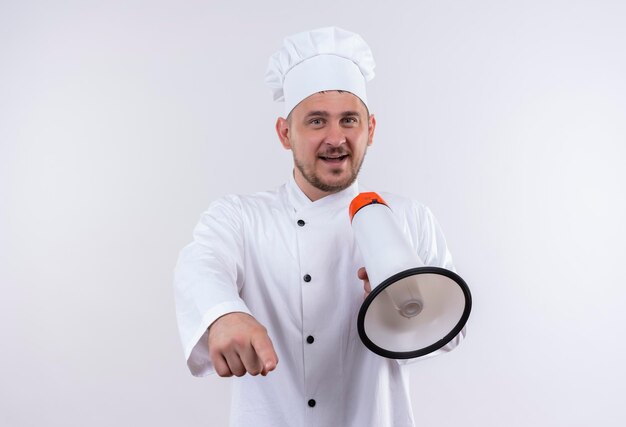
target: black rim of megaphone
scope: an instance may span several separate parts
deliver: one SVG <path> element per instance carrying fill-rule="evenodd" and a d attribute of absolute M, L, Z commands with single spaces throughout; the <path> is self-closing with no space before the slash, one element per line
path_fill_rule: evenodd
<path fill-rule="evenodd" d="M 433 352 L 443 347 L 458 335 L 466 324 L 470 314 L 472 303 L 471 294 L 469 288 L 463 279 L 457 274 L 449 270 L 439 267 L 426 266 L 406 270 L 392 276 L 373 289 L 363 303 L 360 309 L 357 321 L 357 327 L 359 336 L 366 347 L 373 352 L 384 357 L 394 359 L 408 359 L 423 356 Z M 378 346 L 370 340 L 365 332 L 364 322 L 366 313 L 373 300 L 385 289 L 394 283 L 404 278 L 420 274 L 434 274 L 443 275 L 451 279 L 457 283 L 463 292 L 465 299 L 465 307 L 462 315 L 459 321 L 451 331 L 440 340 L 424 348 L 407 352 L 397 352 L 384 349 Z"/>

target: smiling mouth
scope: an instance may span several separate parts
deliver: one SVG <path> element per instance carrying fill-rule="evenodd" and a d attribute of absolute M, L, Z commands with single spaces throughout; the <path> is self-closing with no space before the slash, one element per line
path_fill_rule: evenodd
<path fill-rule="evenodd" d="M 347 153 L 343 155 L 325 156 L 320 155 L 318 157 L 323 160 L 329 162 L 338 163 L 342 161 L 348 157 Z"/>

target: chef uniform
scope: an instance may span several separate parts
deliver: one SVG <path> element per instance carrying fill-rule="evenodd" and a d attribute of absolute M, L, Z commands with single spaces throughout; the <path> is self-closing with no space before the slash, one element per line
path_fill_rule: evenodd
<path fill-rule="evenodd" d="M 363 282 L 357 278 L 357 271 L 363 263 L 352 232 L 348 211 L 351 200 L 363 190 L 357 181 L 344 190 L 311 202 L 291 176 L 287 183 L 276 190 L 245 196 L 226 196 L 212 203 L 194 230 L 193 241 L 181 251 L 175 273 L 176 308 L 181 337 L 189 369 L 193 375 L 204 376 L 214 372 L 208 353 L 208 327 L 219 317 L 232 312 L 248 313 L 266 327 L 279 359 L 276 369 L 266 377 L 247 375 L 234 379 L 230 425 L 250 427 L 413 426 L 408 374 L 403 366 L 408 362 L 383 358 L 369 351 L 359 339 L 356 324 L 357 314 L 363 299 Z M 268 81 L 297 68 L 304 61 L 329 55 L 311 69 L 319 76 L 319 67 L 329 63 L 336 70 L 337 60 L 349 58 L 364 90 L 364 75 L 372 74 L 373 62 L 369 49 L 358 35 L 335 28 L 325 28 L 287 38 L 283 49 L 271 59 Z M 393 194 L 381 193 L 423 263 L 453 270 L 452 260 L 443 235 L 431 212 L 421 204 Z M 321 90 L 342 89 L 354 93 L 362 90 L 351 83 L 347 82 L 318 86 L 309 82 L 306 92 L 298 84 L 295 97 L 287 90 L 274 98 L 285 100 L 287 113 L 303 98 Z M 464 332 L 434 354 L 451 351 L 464 336 Z M 365 92 L 356 94 L 363 100 Z M 319 51 L 334 51 L 331 55 Z"/>

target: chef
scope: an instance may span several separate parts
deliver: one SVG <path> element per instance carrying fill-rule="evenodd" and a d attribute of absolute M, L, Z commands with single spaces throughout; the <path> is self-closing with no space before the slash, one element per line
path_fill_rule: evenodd
<path fill-rule="evenodd" d="M 368 147 L 372 144 L 377 120 L 369 111 L 365 83 L 374 77 L 374 61 L 369 47 L 359 35 L 332 26 L 286 37 L 281 49 L 270 58 L 266 79 L 277 101 L 284 102 L 285 116 L 277 119 L 276 129 L 281 145 L 293 153 L 294 167 L 285 184 L 277 189 L 244 196 L 229 195 L 213 202 L 203 214 L 193 233 L 193 241 L 182 250 L 175 271 L 175 286 L 177 318 L 188 367 L 193 375 L 235 376 L 230 425 L 246 427 L 414 426 L 405 361 L 384 358 L 369 351 L 359 339 L 356 323 L 359 308 L 370 287 L 350 225 L 348 206 L 355 196 L 365 190 L 356 179 Z M 381 192 L 424 264 L 455 270 L 441 230 L 430 210 L 414 200 Z M 452 350 L 465 335 L 465 330 L 434 355 Z"/>

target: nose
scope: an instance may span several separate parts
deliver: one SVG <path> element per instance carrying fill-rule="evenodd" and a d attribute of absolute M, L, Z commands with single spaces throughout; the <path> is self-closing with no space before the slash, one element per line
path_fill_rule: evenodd
<path fill-rule="evenodd" d="M 328 131 L 325 137 L 324 142 L 334 147 L 337 147 L 346 142 L 346 138 L 343 130 L 339 124 L 333 124 L 327 127 Z"/>

